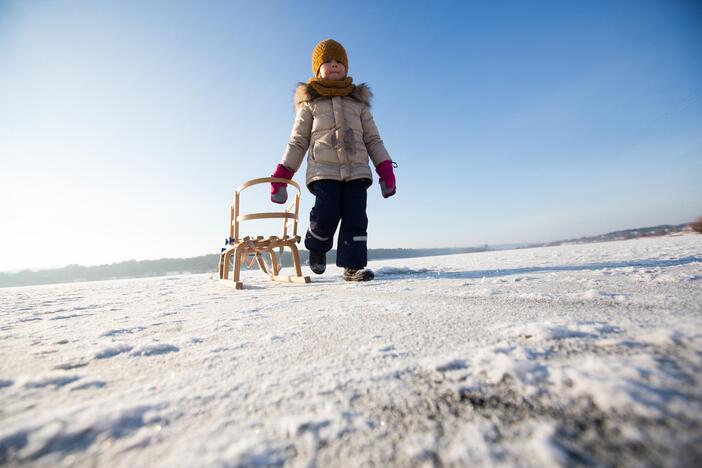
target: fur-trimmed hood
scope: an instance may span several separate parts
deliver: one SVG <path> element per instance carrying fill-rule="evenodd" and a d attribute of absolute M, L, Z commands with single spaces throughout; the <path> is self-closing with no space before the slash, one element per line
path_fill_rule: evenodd
<path fill-rule="evenodd" d="M 294 97 L 294 106 L 296 111 L 301 104 L 312 101 L 322 96 L 313 89 L 308 83 L 301 82 L 297 85 Z M 373 95 L 370 89 L 365 82 L 355 86 L 353 91 L 347 96 L 365 104 L 369 107 L 371 106 L 371 100 Z"/>

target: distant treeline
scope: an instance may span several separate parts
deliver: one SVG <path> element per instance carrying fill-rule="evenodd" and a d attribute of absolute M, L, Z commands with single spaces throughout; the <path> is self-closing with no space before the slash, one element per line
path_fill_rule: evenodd
<path fill-rule="evenodd" d="M 217 273 L 219 257 L 218 253 L 189 258 L 165 258 L 157 260 L 128 261 L 106 265 L 90 266 L 71 265 L 56 269 L 34 271 L 30 270 L 8 273 L 0 273 L 0 287 L 24 286 L 46 284 L 160 276 L 184 273 Z M 571 243 L 586 243 L 665 235 L 694 229 L 695 223 L 685 223 L 677 225 L 664 225 L 611 232 L 603 235 L 538 244 L 522 245 L 517 248 L 549 246 Z M 407 258 L 458 254 L 494 250 L 484 247 L 412 249 L 368 249 L 368 260 Z M 332 250 L 327 257 L 328 264 L 335 263 L 336 251 Z M 301 261 L 306 264 L 309 253 L 305 250 L 300 250 Z M 283 266 L 291 265 L 289 253 L 283 257 Z M 697 226 L 702 225 L 702 220 L 699 220 Z"/>
<path fill-rule="evenodd" d="M 30 270 L 8 273 L 0 273 L 0 287 L 6 287 L 102 280 L 162 276 L 183 273 L 198 273 L 217 272 L 219 257 L 218 253 L 189 258 L 165 258 L 157 260 L 145 260 L 139 261 L 133 260 L 117 263 L 94 266 L 69 265 L 65 267 L 55 269 L 34 271 Z M 404 249 L 369 249 L 368 254 L 370 260 L 446 255 L 484 251 L 487 247 L 467 248 Z M 336 251 L 332 250 L 328 255 L 328 263 L 333 264 L 336 258 Z M 300 250 L 301 260 L 306 263 L 309 253 L 305 250 Z M 291 263 L 289 254 L 284 256 L 283 265 L 288 267 Z"/>
<path fill-rule="evenodd" d="M 659 236 L 691 230 L 693 223 L 685 223 L 677 225 L 662 225 L 624 230 L 611 232 L 610 233 L 594 236 L 577 238 L 577 239 L 564 240 L 540 244 L 529 245 L 529 247 L 544 246 L 553 246 L 571 243 L 587 243 L 604 242 L 618 240 L 622 240 L 646 237 L 652 237 Z"/>

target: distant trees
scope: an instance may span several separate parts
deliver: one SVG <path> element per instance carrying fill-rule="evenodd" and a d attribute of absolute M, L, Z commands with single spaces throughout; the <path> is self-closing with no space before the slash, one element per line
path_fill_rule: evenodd
<path fill-rule="evenodd" d="M 11 273 L 0 272 L 0 287 L 6 287 L 86 281 L 91 281 L 171 275 L 181 273 L 216 273 L 219 259 L 219 254 L 211 254 L 202 256 L 189 258 L 164 258 L 156 260 L 147 260 L 139 261 L 133 260 L 110 264 L 93 266 L 70 265 L 56 269 L 35 271 L 27 270 Z M 481 248 L 447 248 L 443 249 L 369 249 L 368 258 L 374 259 L 407 258 L 472 252 L 484 250 Z M 282 263 L 285 268 L 292 264 L 289 252 L 284 252 Z M 336 250 L 331 250 L 326 258 L 329 263 L 335 263 Z M 308 256 L 307 250 L 300 250 L 301 261 L 306 264 Z"/>
<path fill-rule="evenodd" d="M 15 272 L 0 272 L 0 287 L 7 287 L 82 281 L 90 281 L 170 275 L 181 273 L 216 273 L 219 257 L 217 253 L 189 258 L 167 258 L 139 261 L 133 260 L 105 265 L 91 266 L 70 265 L 58 269 L 34 271 L 26 270 Z M 682 231 L 688 227 L 702 234 L 702 217 L 691 223 L 676 225 L 663 225 L 612 232 L 604 235 L 553 242 L 545 244 L 532 244 L 531 247 L 569 243 L 599 242 L 662 235 Z M 488 244 L 480 247 L 457 248 L 395 249 L 368 249 L 368 260 L 407 258 L 476 252 L 490 250 Z M 290 253 L 285 252 L 282 259 L 283 266 L 291 266 Z M 327 256 L 327 261 L 331 264 L 335 263 L 336 250 L 331 250 Z M 307 263 L 308 251 L 301 249 L 300 256 L 303 263 Z"/>

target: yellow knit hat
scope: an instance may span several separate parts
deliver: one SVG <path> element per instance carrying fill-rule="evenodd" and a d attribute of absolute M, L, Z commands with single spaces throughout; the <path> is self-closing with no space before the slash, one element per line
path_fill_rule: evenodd
<path fill-rule="evenodd" d="M 332 39 L 327 39 L 318 43 L 315 47 L 312 54 L 312 68 L 314 74 L 316 77 L 322 64 L 328 61 L 333 60 L 342 63 L 348 72 L 348 60 L 346 52 L 343 46 L 338 42 Z"/>

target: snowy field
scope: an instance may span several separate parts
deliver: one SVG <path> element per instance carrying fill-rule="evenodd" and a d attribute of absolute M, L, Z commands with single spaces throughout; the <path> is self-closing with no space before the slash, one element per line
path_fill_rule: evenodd
<path fill-rule="evenodd" d="M 608 465 L 691 466 L 702 456 L 702 235 L 684 235 L 617 242 L 372 262 L 378 280 L 364 284 L 344 284 L 336 266 L 308 285 L 275 284 L 255 270 L 243 274 L 247 289 L 239 291 L 219 285 L 212 274 L 0 289 L 0 464 L 50 466 L 228 466 L 251 465 L 328 466 Z"/>

